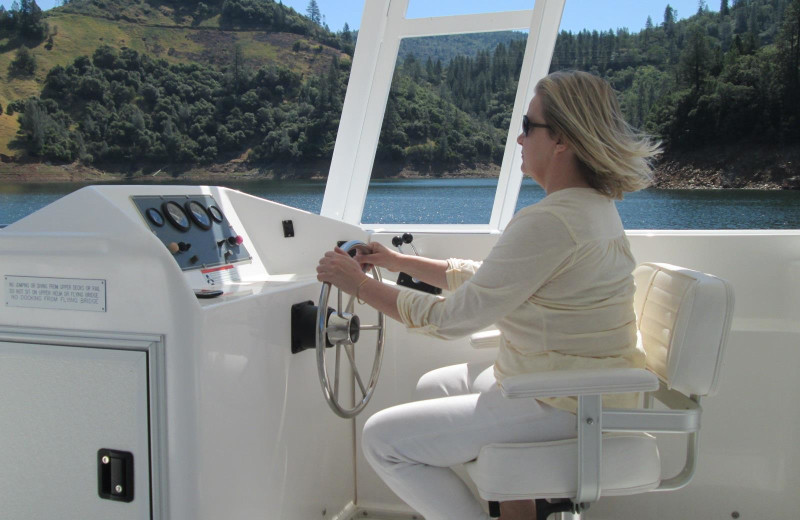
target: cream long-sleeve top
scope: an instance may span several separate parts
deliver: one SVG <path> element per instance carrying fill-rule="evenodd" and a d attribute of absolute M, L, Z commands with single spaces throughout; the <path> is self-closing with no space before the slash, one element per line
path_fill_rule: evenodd
<path fill-rule="evenodd" d="M 401 291 L 396 303 L 403 322 L 410 330 L 446 339 L 463 337 L 494 324 L 501 333 L 500 345 L 493 372 L 498 382 L 509 376 L 552 370 L 592 368 L 644 367 L 645 353 L 638 344 L 633 305 L 634 284 L 632 274 L 635 263 L 613 200 L 590 188 L 569 188 L 554 192 L 538 203 L 520 210 L 510 222 L 495 246 L 483 262 L 449 258 L 446 276 L 450 295 L 445 297 L 409 290 Z M 636 393 L 604 396 L 604 405 L 610 407 L 636 406 Z M 550 405 L 573 412 L 577 409 L 575 398 L 541 398 Z"/>

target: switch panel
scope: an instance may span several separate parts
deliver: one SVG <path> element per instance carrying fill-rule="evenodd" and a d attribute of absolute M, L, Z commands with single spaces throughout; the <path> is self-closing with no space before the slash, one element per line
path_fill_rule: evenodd
<path fill-rule="evenodd" d="M 132 200 L 152 232 L 156 235 L 177 261 L 182 270 L 199 269 L 234 263 L 251 259 L 243 238 L 231 225 L 212 196 L 208 195 L 188 195 L 184 196 L 133 196 Z"/>

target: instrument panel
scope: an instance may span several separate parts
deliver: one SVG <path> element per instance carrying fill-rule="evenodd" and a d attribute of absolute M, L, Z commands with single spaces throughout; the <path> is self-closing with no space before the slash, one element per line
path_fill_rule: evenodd
<path fill-rule="evenodd" d="M 241 236 L 236 232 L 212 196 L 208 195 L 186 195 L 182 196 L 132 196 L 132 200 L 151 230 L 167 248 L 184 271 L 230 264 L 252 259 Z"/>

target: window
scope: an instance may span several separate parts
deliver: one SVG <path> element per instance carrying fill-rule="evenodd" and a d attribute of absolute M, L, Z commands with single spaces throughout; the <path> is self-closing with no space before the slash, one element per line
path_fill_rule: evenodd
<path fill-rule="evenodd" d="M 409 38 L 402 41 L 382 125 L 362 222 L 369 223 L 455 223 L 488 224 L 490 218 L 517 88 L 517 83 L 524 54 L 527 34 L 519 31 L 498 32 Z"/>

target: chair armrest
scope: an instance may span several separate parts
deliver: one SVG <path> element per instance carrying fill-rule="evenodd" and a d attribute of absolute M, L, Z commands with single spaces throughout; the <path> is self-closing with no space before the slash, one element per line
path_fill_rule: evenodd
<path fill-rule="evenodd" d="M 489 329 L 491 330 L 486 330 L 475 333 L 470 336 L 470 345 L 475 349 L 498 348 L 500 344 L 500 331 L 496 329 Z"/>
<path fill-rule="evenodd" d="M 615 368 L 613 369 L 593 369 L 561 370 L 519 375 L 505 378 L 500 384 L 503 395 L 510 398 L 537 397 L 554 397 L 607 394 L 652 391 L 658 389 L 659 385 L 657 376 L 645 369 L 631 368 Z"/>

